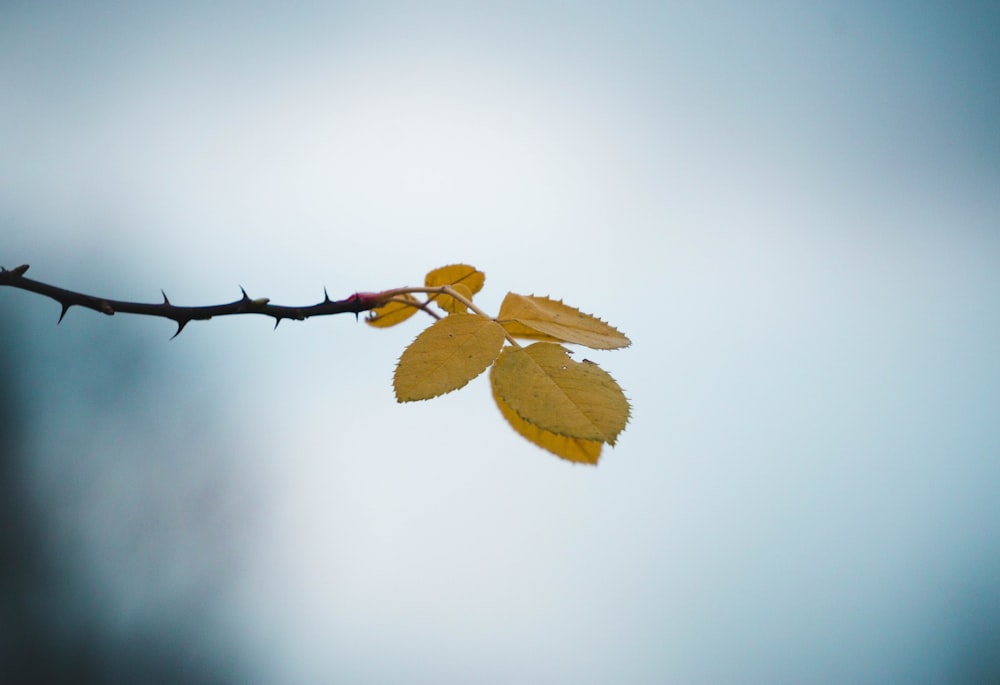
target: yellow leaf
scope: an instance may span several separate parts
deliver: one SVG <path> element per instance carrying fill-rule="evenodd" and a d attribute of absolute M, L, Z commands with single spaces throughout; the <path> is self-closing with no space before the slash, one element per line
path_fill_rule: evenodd
<path fill-rule="evenodd" d="M 473 314 L 458 313 L 439 320 L 423 331 L 404 351 L 395 370 L 394 385 L 397 400 L 401 402 L 428 399 L 462 387 L 485 370 L 496 359 L 505 339 L 502 327 L 492 320 Z"/>
<path fill-rule="evenodd" d="M 524 420 L 501 399 L 494 388 L 493 395 L 499 409 L 504 417 L 517 432 L 530 441 L 560 457 L 575 462 L 596 465 L 600 456 L 603 443 L 599 441 L 584 440 L 555 434 L 544 430 Z"/>
<path fill-rule="evenodd" d="M 373 309 L 365 319 L 368 324 L 375 327 L 385 328 L 393 326 L 402 322 L 409 318 L 417 311 L 417 305 L 418 300 L 411 294 L 406 294 L 399 297 L 413 303 L 413 305 L 397 301 L 391 301 L 380 307 Z"/>
<path fill-rule="evenodd" d="M 615 380 L 597 365 L 589 361 L 574 362 L 564 347 L 550 343 L 536 343 L 524 348 L 506 348 L 497 358 L 491 373 L 494 391 L 519 417 L 544 431 L 573 438 L 602 441 L 613 445 L 628 421 L 630 410 L 628 402 Z"/>
<path fill-rule="evenodd" d="M 440 295 L 437 303 L 441 308 L 450 313 L 458 313 L 467 311 L 467 307 L 460 301 L 450 296 L 444 295 Z M 459 283 L 451 286 L 456 292 L 471 301 L 472 297 L 472 293 L 466 285 Z"/>
<path fill-rule="evenodd" d="M 425 276 L 425 286 L 434 287 L 447 285 L 452 286 L 462 286 L 468 289 L 468 295 L 469 299 L 483 288 L 485 280 L 485 275 L 470 265 L 456 264 L 434 269 Z M 448 295 L 432 295 L 430 299 L 435 301 L 444 310 L 449 312 L 464 311 L 464 307 Z M 461 295 L 466 293 L 460 290 Z"/>
<path fill-rule="evenodd" d="M 562 339 L 547 335 L 539 332 L 515 320 L 498 320 L 502 326 L 512 337 L 517 338 L 551 342 L 564 342 Z"/>
<path fill-rule="evenodd" d="M 584 345 L 596 349 L 614 349 L 629 346 L 631 341 L 616 329 L 599 319 L 548 297 L 525 296 L 508 293 L 501 305 L 497 319 L 512 336 L 550 341 L 559 341 Z"/>
<path fill-rule="evenodd" d="M 429 287 L 448 285 L 462 284 L 469 288 L 470 292 L 474 294 L 482 289 L 485 281 L 485 275 L 474 267 L 463 264 L 456 264 L 434 269 L 425 276 L 425 285 Z"/>

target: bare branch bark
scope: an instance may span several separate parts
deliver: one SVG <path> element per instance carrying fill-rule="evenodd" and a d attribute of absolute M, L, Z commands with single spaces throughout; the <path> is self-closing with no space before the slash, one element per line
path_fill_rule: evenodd
<path fill-rule="evenodd" d="M 62 306 L 59 323 L 71 307 L 78 306 L 110 315 L 123 313 L 166 318 L 175 322 L 178 327 L 173 337 L 177 336 L 191 320 L 207 320 L 214 317 L 247 314 L 258 314 L 272 317 L 275 321 L 275 328 L 284 319 L 302 320 L 312 317 L 348 313 L 358 314 L 383 305 L 396 291 L 374 293 L 356 293 L 341 300 L 331 300 L 324 289 L 324 300 L 316 304 L 296 307 L 270 304 L 269 298 L 250 298 L 241 287 L 242 297 L 230 303 L 202 306 L 178 306 L 171 304 L 164 292 L 162 303 L 140 303 L 98 297 L 65 289 L 24 277 L 29 265 L 22 265 L 10 270 L 0 267 L 0 286 L 7 286 L 35 293 L 53 299 Z"/>

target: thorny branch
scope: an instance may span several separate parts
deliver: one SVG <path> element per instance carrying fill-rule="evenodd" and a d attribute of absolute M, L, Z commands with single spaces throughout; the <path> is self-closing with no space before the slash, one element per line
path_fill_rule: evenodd
<path fill-rule="evenodd" d="M 191 320 L 206 320 L 219 316 L 247 314 L 260 314 L 274 318 L 276 327 L 284 319 L 303 320 L 311 317 L 347 313 L 358 314 L 383 305 L 392 297 L 398 294 L 399 290 L 376 293 L 356 293 L 342 300 L 331 300 L 325 290 L 323 301 L 313 305 L 297 307 L 270 304 L 268 297 L 251 299 L 241 287 L 242 297 L 230 303 L 205 306 L 178 306 L 172 304 L 162 290 L 163 303 L 137 303 L 93 296 L 69 290 L 24 277 L 29 265 L 22 265 L 10 270 L 0 267 L 0 286 L 8 286 L 46 296 L 58 302 L 61 306 L 60 323 L 71 306 L 79 306 L 110 315 L 125 313 L 166 318 L 174 321 L 178 327 L 173 337 L 177 336 Z"/>

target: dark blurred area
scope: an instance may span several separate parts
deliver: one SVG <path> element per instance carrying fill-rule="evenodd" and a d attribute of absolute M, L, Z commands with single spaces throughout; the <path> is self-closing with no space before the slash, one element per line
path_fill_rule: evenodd
<path fill-rule="evenodd" d="M 227 453 L 191 412 L 178 409 L 185 398 L 153 369 L 144 347 L 157 347 L 100 317 L 81 316 L 56 328 L 52 319 L 43 329 L 28 304 L 48 316 L 52 307 L 12 292 L 0 293 L 0 650 L 0 683 L 226 683 L 238 680 L 232 645 L 219 614 L 220 598 L 236 569 L 237 505 L 221 467 Z"/>

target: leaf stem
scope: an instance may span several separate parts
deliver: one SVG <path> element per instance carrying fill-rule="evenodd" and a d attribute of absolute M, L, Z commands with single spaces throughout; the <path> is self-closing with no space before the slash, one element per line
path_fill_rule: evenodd
<path fill-rule="evenodd" d="M 490 316 L 476 305 L 468 298 L 457 291 L 449 285 L 436 286 L 406 287 L 385 291 L 382 295 L 389 295 L 391 299 L 401 295 L 418 293 L 440 295 L 449 295 L 476 314 L 493 321 L 498 321 L 495 317 Z M 405 301 L 403 302 L 422 309 L 435 318 L 440 318 L 424 304 Z M 505 338 L 514 347 L 519 349 L 523 347 L 504 329 Z M 401 298 L 392 300 L 401 302 Z"/>
<path fill-rule="evenodd" d="M 429 307 L 429 302 L 421 302 L 414 299 L 408 299 L 404 297 L 394 296 L 389 298 L 386 302 L 393 302 L 414 307 L 423 311 L 434 319 L 441 319 L 440 315 Z M 395 292 L 396 288 L 394 291 L 386 291 L 389 292 Z"/>

